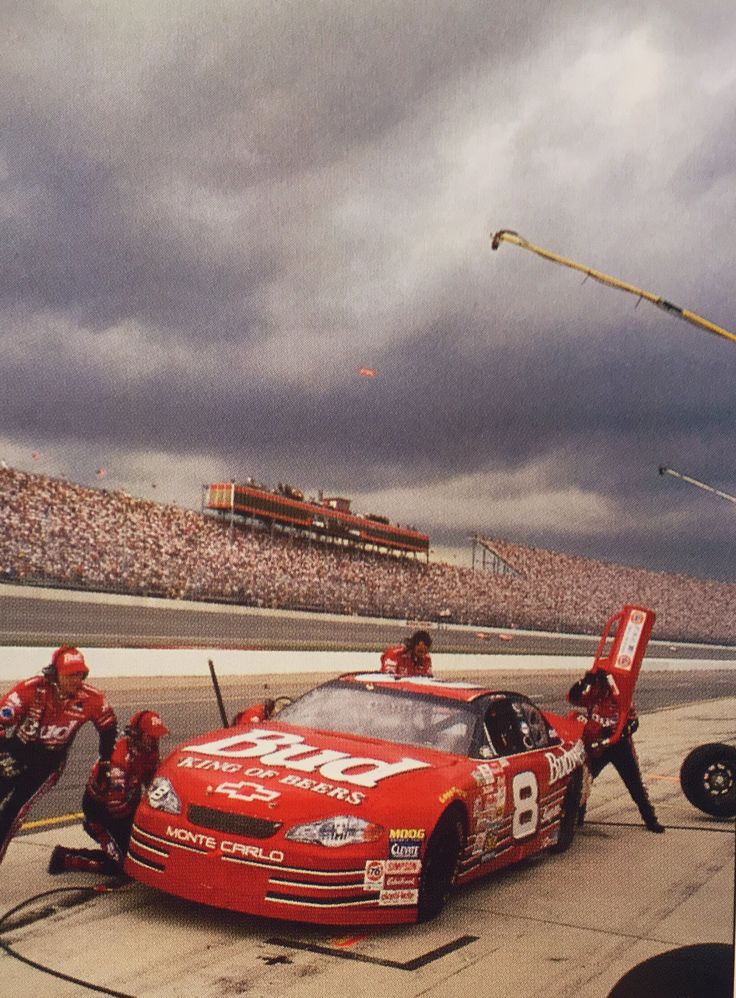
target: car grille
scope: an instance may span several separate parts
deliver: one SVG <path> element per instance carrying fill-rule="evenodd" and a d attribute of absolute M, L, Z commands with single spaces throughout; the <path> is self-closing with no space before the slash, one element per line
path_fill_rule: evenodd
<path fill-rule="evenodd" d="M 198 805 L 189 805 L 187 811 L 188 819 L 192 824 L 223 832 L 251 838 L 265 839 L 274 835 L 283 823 L 250 816 L 233 814 Z"/>

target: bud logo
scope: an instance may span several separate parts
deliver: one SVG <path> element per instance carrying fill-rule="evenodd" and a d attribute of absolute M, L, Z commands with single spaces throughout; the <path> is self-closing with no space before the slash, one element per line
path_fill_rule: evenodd
<path fill-rule="evenodd" d="M 307 773 L 319 772 L 326 779 L 338 780 L 359 786 L 373 788 L 381 781 L 390 777 L 415 770 L 429 767 L 428 763 L 405 757 L 393 763 L 366 757 L 353 757 L 348 753 L 336 750 L 322 749 L 306 744 L 302 736 L 265 729 L 251 729 L 202 745 L 183 746 L 182 751 L 214 756 L 233 758 L 258 758 L 265 766 L 281 766 Z"/>
<path fill-rule="evenodd" d="M 584 762 L 585 758 L 585 750 L 582 741 L 578 741 L 571 749 L 558 756 L 551 752 L 544 753 L 548 762 L 550 775 L 550 784 L 557 782 L 572 773 L 576 767 Z"/>
<path fill-rule="evenodd" d="M 247 802 L 259 801 L 270 802 L 275 800 L 281 796 L 279 792 L 267 789 L 259 784 L 249 781 L 242 781 L 238 782 L 224 782 L 220 784 L 215 788 L 214 792 L 226 795 L 231 799 Z M 239 792 L 247 788 L 251 788 L 249 792 L 243 793 Z"/>

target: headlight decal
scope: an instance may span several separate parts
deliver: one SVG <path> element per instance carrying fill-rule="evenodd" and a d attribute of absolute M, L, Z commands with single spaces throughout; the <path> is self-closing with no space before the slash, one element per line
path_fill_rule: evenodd
<path fill-rule="evenodd" d="M 339 815 L 331 817 L 295 825 L 287 831 L 285 837 L 292 841 L 321 845 L 330 848 L 356 844 L 376 842 L 386 833 L 383 827 L 351 815 Z"/>
<path fill-rule="evenodd" d="M 162 811 L 165 813 L 179 815 L 182 809 L 181 803 L 170 780 L 162 776 L 158 776 L 153 779 L 147 791 L 147 799 L 149 804 L 153 809 Z"/>

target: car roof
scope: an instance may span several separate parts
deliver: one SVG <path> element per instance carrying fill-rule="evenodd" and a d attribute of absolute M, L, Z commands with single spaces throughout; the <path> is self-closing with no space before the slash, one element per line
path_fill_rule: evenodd
<path fill-rule="evenodd" d="M 410 693 L 467 703 L 471 703 L 481 697 L 496 696 L 503 698 L 517 695 L 498 691 L 491 688 L 462 680 L 444 680 L 428 676 L 414 676 L 398 677 L 391 674 L 379 672 L 345 673 L 332 682 L 340 684 L 364 686 L 368 688 L 380 687 L 387 690 L 394 690 L 398 692 Z"/>

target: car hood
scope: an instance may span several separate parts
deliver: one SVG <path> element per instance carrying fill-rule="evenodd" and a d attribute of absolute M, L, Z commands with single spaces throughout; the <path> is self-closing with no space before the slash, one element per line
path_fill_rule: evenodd
<path fill-rule="evenodd" d="M 261 812 L 272 820 L 298 815 L 307 818 L 347 811 L 361 814 L 368 806 L 374 819 L 385 809 L 395 815 L 397 806 L 440 808 L 440 798 L 460 780 L 458 772 L 470 760 L 434 750 L 338 733 L 319 731 L 269 721 L 209 732 L 182 743 L 168 755 L 157 772 L 171 781 L 184 806 L 192 803 L 229 811 Z"/>

